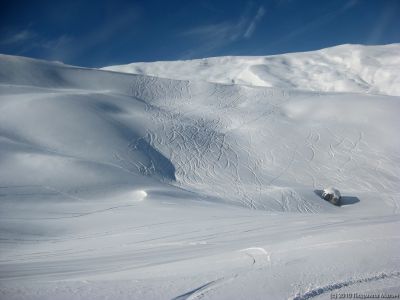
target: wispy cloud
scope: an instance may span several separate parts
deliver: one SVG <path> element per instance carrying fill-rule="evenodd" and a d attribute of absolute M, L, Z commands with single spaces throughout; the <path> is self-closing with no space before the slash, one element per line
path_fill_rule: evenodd
<path fill-rule="evenodd" d="M 360 0 L 351 0 L 349 1 L 344 5 L 343 10 L 347 10 L 357 5 L 358 5 L 359 1 Z"/>
<path fill-rule="evenodd" d="M 132 31 L 131 29 L 133 24 L 140 16 L 140 10 L 135 6 L 130 6 L 118 15 L 118 18 L 113 18 L 101 23 L 97 26 L 88 27 L 92 30 L 87 30 L 83 33 L 79 32 L 75 32 L 72 34 L 61 32 L 57 35 L 53 35 L 34 24 L 31 24 L 24 28 L 6 28 L 0 30 L 0 47 L 7 49 L 12 49 L 12 53 L 19 55 L 23 55 L 39 57 L 51 60 L 59 60 L 70 63 L 92 52 L 98 55 L 102 55 L 107 52 L 109 48 L 115 46 L 110 42 L 114 35 L 123 35 L 129 38 Z"/>
<path fill-rule="evenodd" d="M 0 45 L 4 47 L 11 48 L 16 55 L 25 55 L 32 51 L 40 51 L 43 57 L 49 59 L 59 59 L 55 53 L 58 53 L 64 49 L 69 46 L 73 39 L 67 35 L 63 35 L 56 37 L 52 38 L 46 37 L 37 33 L 33 30 L 31 24 L 27 27 L 19 30 L 11 29 L 2 32 L 2 37 L 0 41 Z"/>
<path fill-rule="evenodd" d="M 138 17 L 138 12 L 134 9 L 129 9 L 121 13 L 117 19 L 113 19 L 103 23 L 101 25 L 86 33 L 81 35 L 78 33 L 71 35 L 64 34 L 49 40 L 43 40 L 40 45 L 46 52 L 46 58 L 54 60 L 61 60 L 65 62 L 70 62 L 86 55 L 92 51 L 97 55 L 101 55 L 106 52 L 109 48 L 113 46 L 112 44 L 108 43 L 114 35 L 121 34 L 125 34 L 128 39 L 130 34 L 125 30 L 129 28 Z"/>
<path fill-rule="evenodd" d="M 14 45 L 23 43 L 31 40 L 35 38 L 36 38 L 36 34 L 32 31 L 29 29 L 22 29 L 24 30 L 16 31 L 9 31 L 6 35 L 0 42 L 1 45 Z"/>
<path fill-rule="evenodd" d="M 391 22 L 397 18 L 397 10 L 395 6 L 394 8 L 392 3 L 388 3 L 385 8 L 381 12 L 379 17 L 375 23 L 371 32 L 366 42 L 369 44 L 374 44 L 379 43 L 385 31 L 389 27 Z M 398 5 L 398 2 L 397 4 L 394 5 Z"/>
<path fill-rule="evenodd" d="M 242 21 L 238 22 L 240 23 L 234 24 L 231 22 L 223 22 L 215 24 L 205 25 L 190 29 L 182 33 L 182 36 L 199 38 L 203 40 L 214 40 L 216 43 L 218 40 L 233 41 L 237 40 L 243 33 L 244 25 Z"/>
<path fill-rule="evenodd" d="M 192 28 L 185 31 L 180 34 L 182 37 L 194 39 L 199 41 L 200 46 L 185 53 L 182 58 L 191 58 L 195 56 L 209 54 L 213 51 L 223 47 L 231 43 L 244 39 L 249 39 L 253 34 L 257 26 L 265 14 L 265 10 L 263 6 L 260 6 L 255 12 L 248 7 L 242 15 L 236 20 L 225 21 L 217 23 L 204 25 Z"/>
<path fill-rule="evenodd" d="M 250 38 L 255 30 L 258 22 L 260 21 L 265 14 L 266 11 L 265 10 L 263 6 L 260 6 L 256 14 L 253 19 L 252 19 L 245 32 L 244 35 L 245 38 Z"/>
<path fill-rule="evenodd" d="M 268 44 L 268 47 L 274 47 L 280 44 L 293 40 L 297 37 L 307 33 L 332 21 L 336 19 L 340 15 L 344 13 L 352 8 L 358 4 L 358 0 L 351 0 L 341 7 L 336 10 L 330 11 L 315 18 L 309 22 L 304 24 L 303 26 L 299 27 L 283 36 L 273 42 Z"/>

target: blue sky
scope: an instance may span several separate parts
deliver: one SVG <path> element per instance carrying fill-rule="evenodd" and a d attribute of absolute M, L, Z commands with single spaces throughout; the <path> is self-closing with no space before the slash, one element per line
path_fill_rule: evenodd
<path fill-rule="evenodd" d="M 276 0 L 266 1 L 248 0 L 162 1 L 145 0 L 139 1 L 72 1 L 21 1 L 15 0 L 2 3 L 0 15 L 0 53 L 63 61 L 69 64 L 91 67 L 95 67 L 141 61 L 175 60 L 227 55 L 266 55 L 290 52 L 313 50 L 345 43 L 370 44 L 383 44 L 400 42 L 400 0 Z"/>

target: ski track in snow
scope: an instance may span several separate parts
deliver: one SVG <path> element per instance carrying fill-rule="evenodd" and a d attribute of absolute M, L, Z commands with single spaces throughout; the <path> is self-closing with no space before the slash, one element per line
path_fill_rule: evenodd
<path fill-rule="evenodd" d="M 271 293 L 276 299 L 311 299 L 342 288 L 356 289 L 359 284 L 385 283 L 400 278 L 398 252 L 400 156 L 397 134 L 400 107 L 396 68 L 399 56 L 398 45 L 388 45 L 381 48 L 353 46 L 350 58 L 345 46 L 310 53 L 258 58 L 219 58 L 176 63 L 180 66 L 176 71 L 181 80 L 80 68 L 17 57 L 0 56 L 0 294 L 6 299 L 94 298 L 186 299 L 216 298 L 263 299 Z M 336 186 L 343 194 L 343 206 L 336 207 L 321 199 L 317 191 L 327 186 Z M 170 63 L 157 63 L 159 73 L 170 75 Z M 135 280 L 136 284 L 115 288 L 125 280 Z M 321 78 L 313 77 L 307 68 L 314 70 Z M 152 70 L 154 65 L 148 64 L 142 70 Z M 212 74 L 215 69 L 227 71 Z"/>
<path fill-rule="evenodd" d="M 296 300 L 305 300 L 314 298 L 323 294 L 344 288 L 350 286 L 363 283 L 368 283 L 376 281 L 379 281 L 392 278 L 396 278 L 400 277 L 400 272 L 393 272 L 388 274 L 384 273 L 380 273 L 380 274 L 369 277 L 356 279 L 351 279 L 349 280 L 331 284 L 313 289 L 307 292 L 302 295 L 298 295 L 289 299 Z"/>
<path fill-rule="evenodd" d="M 235 279 L 237 276 L 236 274 L 235 276 L 227 278 L 220 278 L 213 281 L 211 281 L 195 289 L 177 297 L 173 298 L 173 300 L 191 300 L 204 298 L 207 294 L 212 292 L 214 290 L 230 282 Z"/>

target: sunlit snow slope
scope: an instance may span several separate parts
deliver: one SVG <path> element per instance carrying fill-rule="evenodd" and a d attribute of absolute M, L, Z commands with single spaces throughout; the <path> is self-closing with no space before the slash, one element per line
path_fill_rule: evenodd
<path fill-rule="evenodd" d="M 399 75 L 396 66 L 400 60 L 400 45 L 367 47 L 347 45 L 313 52 L 258 58 L 218 58 L 196 61 L 128 65 L 128 69 L 182 80 L 80 68 L 26 58 L 0 55 L 0 299 L 97 299 L 102 297 L 128 299 L 292 299 L 329 298 L 331 292 L 354 291 L 400 292 L 399 217 L 400 142 L 396 133 L 400 127 Z M 343 206 L 337 207 L 319 198 L 317 191 L 328 186 L 336 186 L 343 194 Z"/>
<path fill-rule="evenodd" d="M 365 92 L 392 95 L 400 95 L 400 60 L 399 56 L 400 44 L 391 44 L 382 46 L 343 45 L 311 52 L 297 53 L 269 56 L 232 56 L 208 58 L 184 61 L 174 61 L 143 63 L 134 63 L 125 65 L 105 67 L 104 69 L 122 72 L 151 75 L 170 78 L 187 80 L 191 79 L 230 84 L 233 83 L 289 89 L 298 89 L 318 91 L 357 92 Z"/>

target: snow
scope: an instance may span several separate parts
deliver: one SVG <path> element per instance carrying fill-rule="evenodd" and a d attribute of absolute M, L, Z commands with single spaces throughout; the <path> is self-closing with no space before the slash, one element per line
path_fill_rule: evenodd
<path fill-rule="evenodd" d="M 399 214 L 400 144 L 396 134 L 400 124 L 399 78 L 400 44 L 380 46 L 345 45 L 312 52 L 265 57 L 226 57 L 177 62 L 138 63 L 106 68 L 114 71 L 79 68 L 62 64 L 4 55 L 0 58 L 0 299 L 328 299 L 332 293 L 400 293 Z M 341 190 L 342 206 L 338 207 L 322 199 L 316 192 L 332 185 Z"/>
<path fill-rule="evenodd" d="M 231 84 L 236 83 L 268 87 L 276 87 L 286 89 L 299 89 L 316 91 L 347 92 L 365 92 L 400 96 L 400 76 L 399 72 L 400 66 L 400 44 L 390 44 L 382 46 L 342 45 L 311 52 L 297 53 L 269 56 L 234 56 L 207 58 L 185 61 L 173 61 L 142 63 L 105 67 L 104 70 L 150 75 L 161 77 L 185 80 L 203 80 L 211 82 Z"/>

